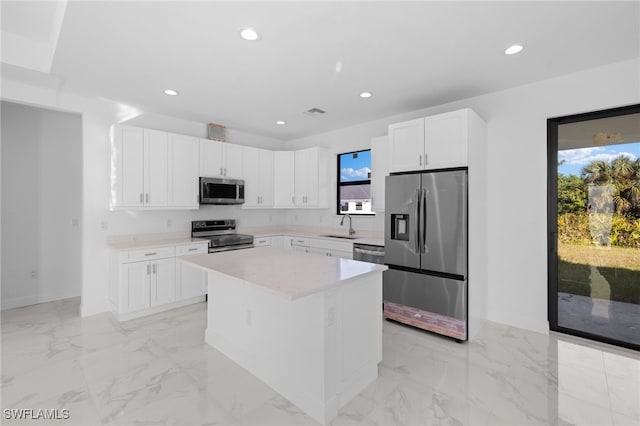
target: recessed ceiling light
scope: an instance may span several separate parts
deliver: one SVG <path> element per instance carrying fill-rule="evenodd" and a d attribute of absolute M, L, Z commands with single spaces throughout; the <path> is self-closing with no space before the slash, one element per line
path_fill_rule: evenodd
<path fill-rule="evenodd" d="M 240 34 L 243 39 L 250 41 L 254 41 L 258 39 L 259 38 L 259 34 L 254 30 L 250 28 L 246 28 L 242 30 L 241 30 Z"/>
<path fill-rule="evenodd" d="M 504 53 L 507 55 L 511 55 L 516 54 L 522 51 L 524 47 L 523 46 L 518 44 L 514 44 L 507 48 Z"/>
<path fill-rule="evenodd" d="M 370 98 L 372 95 L 372 93 L 368 92 L 363 92 L 358 95 L 362 98 Z"/>
<path fill-rule="evenodd" d="M 166 89 L 168 90 L 164 90 L 165 95 L 174 96 L 178 95 L 178 93 L 177 91 L 170 89 Z"/>
<path fill-rule="evenodd" d="M 275 122 L 277 123 L 275 124 L 281 125 L 285 125 L 286 123 L 285 121 L 279 120 Z"/>

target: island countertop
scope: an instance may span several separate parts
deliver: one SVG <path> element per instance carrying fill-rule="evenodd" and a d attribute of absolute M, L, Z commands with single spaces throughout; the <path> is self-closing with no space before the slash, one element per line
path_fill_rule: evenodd
<path fill-rule="evenodd" d="M 337 286 L 353 278 L 386 270 L 387 266 L 341 258 L 267 247 L 256 248 L 181 257 L 180 261 L 193 265 L 206 271 L 214 271 L 244 281 L 291 300 L 296 299 Z"/>

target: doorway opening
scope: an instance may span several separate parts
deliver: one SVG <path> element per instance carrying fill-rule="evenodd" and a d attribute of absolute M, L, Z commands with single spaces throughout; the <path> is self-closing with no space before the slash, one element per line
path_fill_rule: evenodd
<path fill-rule="evenodd" d="M 552 330 L 634 349 L 640 349 L 640 104 L 565 117 L 548 119 L 548 314 L 550 326 Z"/>

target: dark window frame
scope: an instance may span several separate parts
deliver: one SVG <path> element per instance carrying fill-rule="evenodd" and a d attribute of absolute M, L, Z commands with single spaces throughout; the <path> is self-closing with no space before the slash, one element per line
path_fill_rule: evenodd
<path fill-rule="evenodd" d="M 336 176 L 336 215 L 343 215 L 348 212 L 342 212 L 340 209 L 340 190 L 342 186 L 360 185 L 367 184 L 371 185 L 371 179 L 362 180 L 351 182 L 340 182 L 341 170 L 341 165 L 340 160 L 342 155 L 349 154 L 353 154 L 363 152 L 371 152 L 371 148 L 339 153 L 336 156 L 337 171 Z M 370 213 L 357 213 L 357 216 L 375 216 L 375 211 Z"/>
<path fill-rule="evenodd" d="M 547 248 L 548 269 L 547 274 L 547 297 L 548 321 L 550 330 L 556 332 L 635 350 L 640 350 L 639 346 L 632 343 L 611 338 L 601 335 L 564 327 L 558 325 L 558 302 L 557 298 L 558 288 L 558 258 L 557 243 L 558 227 L 557 223 L 558 215 L 557 201 L 558 143 L 558 129 L 560 125 L 625 115 L 640 113 L 640 103 L 625 106 L 547 119 Z"/>

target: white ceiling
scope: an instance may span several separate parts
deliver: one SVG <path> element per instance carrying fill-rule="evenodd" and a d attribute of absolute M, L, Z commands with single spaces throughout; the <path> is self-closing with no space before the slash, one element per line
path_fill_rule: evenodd
<path fill-rule="evenodd" d="M 487 93 L 640 56 L 640 2 L 589 1 L 549 2 L 253 2 L 92 2 L 68 1 L 49 73 L 30 65 L 28 58 L 23 62 L 5 59 L 6 34 L 37 40 L 54 32 L 42 18 L 44 14 L 56 18 L 46 3 L 2 1 L 3 74 L 17 78 L 55 81 L 56 87 L 113 100 L 146 111 L 197 121 L 222 123 L 229 127 L 286 140 Z M 252 26 L 262 35 L 257 43 L 240 40 L 239 29 Z M 504 56 L 503 50 L 514 42 L 526 45 L 523 54 Z M 315 106 L 328 112 L 317 118 L 302 113 Z M 172 98 L 162 93 L 169 87 L 181 94 Z M 371 99 L 362 99 L 357 95 L 364 90 L 374 93 Z M 275 120 L 286 120 L 286 126 L 276 126 Z"/>

